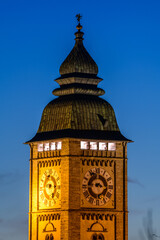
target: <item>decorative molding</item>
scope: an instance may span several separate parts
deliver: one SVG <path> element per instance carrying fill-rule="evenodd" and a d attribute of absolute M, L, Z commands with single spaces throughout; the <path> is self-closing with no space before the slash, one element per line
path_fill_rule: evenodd
<path fill-rule="evenodd" d="M 87 229 L 87 232 L 108 232 L 106 228 L 104 228 L 104 226 L 100 223 L 97 221 L 91 225 L 90 228 Z M 102 229 L 96 230 L 93 229 L 94 225 L 100 225 L 100 228 Z"/>
<path fill-rule="evenodd" d="M 54 227 L 53 223 L 52 222 L 51 224 L 50 220 L 46 225 L 44 229 L 43 228 L 43 232 L 54 232 L 58 230 Z M 47 228 L 50 224 L 52 229 L 53 230 L 47 230 Z"/>
<path fill-rule="evenodd" d="M 55 160 L 41 161 L 39 162 L 39 166 L 40 168 L 44 167 L 48 167 L 59 166 L 61 165 L 61 159 L 57 159 Z"/>
<path fill-rule="evenodd" d="M 82 220 L 98 220 L 96 221 L 101 220 L 108 220 L 113 221 L 114 218 L 115 220 L 116 215 L 112 214 L 103 214 L 89 213 L 83 213 L 81 214 Z"/>
<path fill-rule="evenodd" d="M 56 220 L 60 220 L 60 214 L 46 214 L 42 215 L 38 215 L 38 217 L 39 221 L 47 221 Z"/>
<path fill-rule="evenodd" d="M 61 155 L 61 151 L 59 150 L 52 150 L 54 151 L 50 151 L 38 152 L 37 154 L 38 158 L 42 158 L 55 157 L 59 157 Z"/>
<path fill-rule="evenodd" d="M 95 159 L 81 159 L 83 167 L 84 166 L 86 165 L 87 166 L 100 166 L 109 167 L 113 167 L 114 165 L 114 160 L 101 160 L 97 159 L 99 160 Z"/>
<path fill-rule="evenodd" d="M 83 150 L 82 153 L 83 156 L 94 157 L 116 157 L 116 151 L 110 151 L 106 150 L 108 151 L 94 150 Z"/>

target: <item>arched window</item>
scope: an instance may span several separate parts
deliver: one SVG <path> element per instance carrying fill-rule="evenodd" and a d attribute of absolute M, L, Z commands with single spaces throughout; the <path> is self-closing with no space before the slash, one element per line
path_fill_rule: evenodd
<path fill-rule="evenodd" d="M 98 240 L 104 240 L 104 238 L 103 234 L 99 234 L 98 236 Z"/>
<path fill-rule="evenodd" d="M 94 233 L 91 238 L 91 240 L 105 240 L 104 236 L 102 235 L 104 234 L 100 234 Z"/>
<path fill-rule="evenodd" d="M 49 240 L 49 235 L 47 234 L 45 238 L 45 240 Z"/>
<path fill-rule="evenodd" d="M 53 234 L 50 234 L 50 240 L 54 240 Z"/>
<path fill-rule="evenodd" d="M 92 240 L 98 240 L 97 235 L 96 233 L 92 235 Z"/>

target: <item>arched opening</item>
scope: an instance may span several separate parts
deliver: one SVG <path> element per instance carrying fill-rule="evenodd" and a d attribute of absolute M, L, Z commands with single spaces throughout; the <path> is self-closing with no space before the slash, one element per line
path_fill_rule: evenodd
<path fill-rule="evenodd" d="M 91 240 L 105 240 L 104 236 L 105 235 L 101 234 L 94 233 L 91 238 Z"/>
<path fill-rule="evenodd" d="M 54 240 L 53 234 L 50 234 L 50 240 Z"/>
<path fill-rule="evenodd" d="M 103 234 L 99 234 L 98 236 L 98 240 L 104 240 L 104 238 Z"/>
<path fill-rule="evenodd" d="M 47 234 L 45 238 L 45 240 L 49 240 L 49 235 Z"/>

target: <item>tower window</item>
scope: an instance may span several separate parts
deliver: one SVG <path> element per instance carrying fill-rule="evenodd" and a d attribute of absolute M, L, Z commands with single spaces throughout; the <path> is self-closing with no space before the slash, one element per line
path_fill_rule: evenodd
<path fill-rule="evenodd" d="M 99 142 L 99 150 L 107 150 L 107 143 L 101 142 Z"/>
<path fill-rule="evenodd" d="M 42 152 L 43 150 L 43 144 L 38 144 L 38 152 Z"/>
<path fill-rule="evenodd" d="M 116 149 L 116 143 L 108 143 L 108 150 L 111 151 L 115 151 Z"/>
<path fill-rule="evenodd" d="M 44 146 L 44 151 L 49 151 L 50 149 L 49 143 L 45 143 Z"/>
<path fill-rule="evenodd" d="M 100 234 L 94 233 L 91 238 L 91 240 L 105 240 L 104 236 L 102 235 L 104 234 Z"/>
<path fill-rule="evenodd" d="M 56 150 L 56 146 L 55 142 L 51 142 L 51 150 Z"/>
<path fill-rule="evenodd" d="M 54 240 L 53 234 L 50 234 L 50 240 Z"/>
<path fill-rule="evenodd" d="M 61 150 L 62 148 L 62 142 L 52 142 L 50 143 L 38 144 L 38 152 L 46 151 Z"/>
<path fill-rule="evenodd" d="M 62 147 L 62 142 L 57 142 L 57 150 L 60 150 Z"/>
<path fill-rule="evenodd" d="M 86 141 L 81 141 L 81 149 L 88 149 L 88 142 Z"/>
<path fill-rule="evenodd" d="M 45 238 L 45 240 L 49 240 L 50 239 L 48 233 Z"/>
<path fill-rule="evenodd" d="M 97 142 L 90 142 L 90 149 L 93 150 L 97 150 Z"/>

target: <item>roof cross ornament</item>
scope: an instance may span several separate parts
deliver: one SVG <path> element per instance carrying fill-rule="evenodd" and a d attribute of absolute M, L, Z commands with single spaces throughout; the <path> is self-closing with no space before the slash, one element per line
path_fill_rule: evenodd
<path fill-rule="evenodd" d="M 77 14 L 76 17 L 79 24 L 80 24 L 80 21 L 82 17 L 80 14 Z"/>

